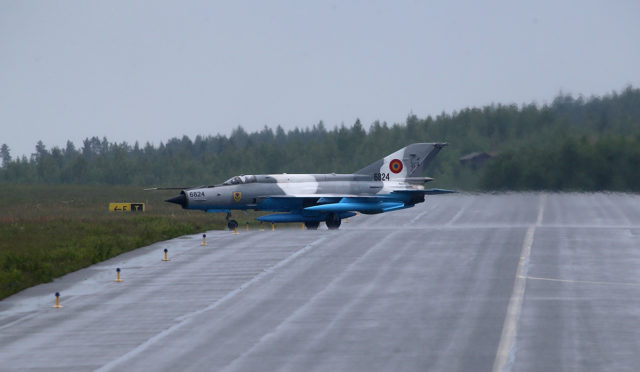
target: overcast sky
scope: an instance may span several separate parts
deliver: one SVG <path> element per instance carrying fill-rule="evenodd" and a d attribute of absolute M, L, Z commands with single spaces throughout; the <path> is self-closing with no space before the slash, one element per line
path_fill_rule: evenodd
<path fill-rule="evenodd" d="M 82 138 L 105 135 L 109 140 L 158 144 L 172 137 L 225 134 L 241 124 L 248 132 L 281 125 L 286 129 L 311 126 L 323 120 L 326 126 L 351 125 L 358 117 L 367 128 L 374 120 L 402 123 L 410 112 L 422 117 L 490 103 L 549 103 L 560 91 L 586 97 L 620 91 L 629 84 L 640 88 L 640 1 L 406 1 L 100 1 L 0 1 L 0 143 L 8 143 L 13 156 L 32 153 L 39 139 L 48 147 L 63 146 L 69 138 L 80 148 Z"/>

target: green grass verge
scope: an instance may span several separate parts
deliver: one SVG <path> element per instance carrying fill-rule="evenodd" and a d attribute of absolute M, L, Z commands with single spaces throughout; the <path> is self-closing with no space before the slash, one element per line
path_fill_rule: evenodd
<path fill-rule="evenodd" d="M 0 299 L 34 285 L 51 281 L 55 278 L 140 247 L 171 238 L 225 227 L 224 215 L 181 210 L 179 206 L 162 202 L 176 192 L 146 192 L 140 187 L 16 185 L 0 185 Z M 108 202 L 146 202 L 147 211 L 143 213 L 120 213 L 108 211 Z M 253 215 L 238 214 L 233 216 L 243 225 L 250 220 L 254 224 Z"/>

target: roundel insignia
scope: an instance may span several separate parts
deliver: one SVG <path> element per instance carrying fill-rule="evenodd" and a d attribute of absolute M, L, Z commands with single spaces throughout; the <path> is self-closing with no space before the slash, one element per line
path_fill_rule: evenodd
<path fill-rule="evenodd" d="M 392 173 L 398 173 L 402 171 L 403 167 L 403 164 L 401 160 L 397 159 L 394 159 L 390 162 L 389 167 Z"/>

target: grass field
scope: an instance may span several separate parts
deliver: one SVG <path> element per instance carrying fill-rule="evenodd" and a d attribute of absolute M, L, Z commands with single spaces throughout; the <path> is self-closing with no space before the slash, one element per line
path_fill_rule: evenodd
<path fill-rule="evenodd" d="M 177 193 L 169 191 L 144 191 L 141 187 L 16 185 L 0 185 L 0 299 L 39 283 L 48 282 L 54 278 L 154 242 L 213 229 L 223 229 L 226 225 L 224 215 L 182 210 L 179 206 L 162 201 Z M 145 202 L 147 211 L 141 213 L 108 212 L 108 202 Z M 245 222 L 255 223 L 254 216 L 237 213 L 233 216 L 243 227 Z"/>

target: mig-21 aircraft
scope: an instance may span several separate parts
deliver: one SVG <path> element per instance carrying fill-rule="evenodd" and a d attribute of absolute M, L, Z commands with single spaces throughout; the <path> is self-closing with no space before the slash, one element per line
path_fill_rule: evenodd
<path fill-rule="evenodd" d="M 322 221 L 331 229 L 339 228 L 342 219 L 355 216 L 357 212 L 365 214 L 375 214 L 408 208 L 425 201 L 425 195 L 449 193 L 454 191 L 439 189 L 425 189 L 424 184 L 433 179 L 420 176 L 428 164 L 447 143 L 416 143 L 405 147 L 351 174 L 290 174 L 242 175 L 233 177 L 219 185 L 194 187 L 182 190 L 179 195 L 165 201 L 181 205 L 185 209 L 202 210 L 208 212 L 226 212 L 229 229 L 234 230 L 238 225 L 237 221 L 230 219 L 232 210 L 248 210 L 282 212 L 258 217 L 258 221 L 275 223 L 288 222 L 303 222 L 308 229 L 317 229 Z"/>

